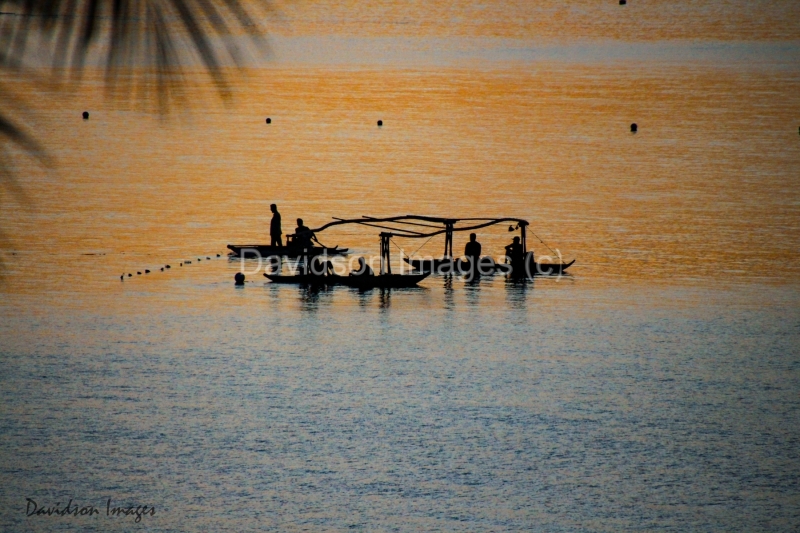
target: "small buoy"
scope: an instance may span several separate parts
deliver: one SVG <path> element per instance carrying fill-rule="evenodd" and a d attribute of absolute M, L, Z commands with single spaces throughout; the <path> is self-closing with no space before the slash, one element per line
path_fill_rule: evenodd
<path fill-rule="evenodd" d="M 141 271 L 137 271 L 137 275 L 141 275 L 143 273 Z"/>
<path fill-rule="evenodd" d="M 120 276 L 120 280 L 123 281 L 124 281 L 124 273 Z"/>
<path fill-rule="evenodd" d="M 132 277 L 132 274 L 130 273 L 128 273 L 128 277 Z"/>
<path fill-rule="evenodd" d="M 89 118 L 89 113 L 88 111 L 84 111 L 82 114 L 82 116 L 84 120 L 88 120 Z"/>
<path fill-rule="evenodd" d="M 202 260 L 203 259 L 199 258 L 197 260 L 198 262 Z"/>
<path fill-rule="evenodd" d="M 626 0 L 619 0 L 619 5 L 626 5 Z"/>
<path fill-rule="evenodd" d="M 172 267 L 170 265 L 166 265 L 165 268 L 169 269 Z"/>
<path fill-rule="evenodd" d="M 377 124 L 379 127 L 383 125 L 383 121 L 381 120 L 379 120 L 378 119 Z"/>
<path fill-rule="evenodd" d="M 630 131 L 633 133 L 635 133 L 638 131 L 638 127 L 636 123 L 632 123 L 630 127 Z"/>
<path fill-rule="evenodd" d="M 216 254 L 217 259 L 218 258 L 222 256 L 220 254 Z"/>
<path fill-rule="evenodd" d="M 164 267 L 161 267 L 160 270 L 161 271 L 163 272 L 164 271 Z"/>
<path fill-rule="evenodd" d="M 146 269 L 145 272 L 145 274 L 149 274 L 150 272 L 150 270 Z"/>
<path fill-rule="evenodd" d="M 206 257 L 207 261 L 208 260 L 212 259 L 210 257 Z"/>
<path fill-rule="evenodd" d="M 182 268 L 183 264 L 184 263 L 180 263 L 179 267 L 180 265 Z"/>
<path fill-rule="evenodd" d="M 266 118 L 266 124 L 271 124 L 271 118 Z"/>
<path fill-rule="evenodd" d="M 235 284 L 238 285 L 244 285 L 245 280 L 245 276 L 243 273 L 239 272 L 235 274 Z"/>

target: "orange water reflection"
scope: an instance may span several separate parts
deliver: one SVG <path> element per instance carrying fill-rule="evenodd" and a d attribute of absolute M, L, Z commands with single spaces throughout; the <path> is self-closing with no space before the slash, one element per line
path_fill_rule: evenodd
<path fill-rule="evenodd" d="M 89 287 L 98 274 L 104 279 L 198 254 L 223 253 L 227 243 L 268 241 L 269 203 L 278 203 L 288 232 L 297 216 L 316 227 L 334 218 L 415 213 L 451 216 L 517 216 L 531 220 L 531 230 L 568 259 L 577 258 L 571 274 L 584 279 L 615 278 L 637 283 L 760 279 L 775 283 L 796 283 L 800 271 L 793 260 L 798 248 L 800 144 L 792 117 L 800 114 L 800 79 L 794 71 L 695 67 L 661 67 L 540 64 L 536 68 L 515 70 L 252 70 L 237 85 L 234 103 L 226 109 L 202 77 L 190 77 L 191 110 L 164 121 L 148 110 L 120 110 L 116 100 L 104 99 L 99 76 L 90 77 L 79 93 L 66 97 L 53 91 L 37 106 L 33 127 L 58 161 L 58 171 L 49 174 L 31 162 L 19 174 L 20 184 L 33 200 L 33 207 L 5 210 L 0 216 L 9 241 L 4 257 L 9 265 L 7 291 L 26 287 L 30 263 L 13 259 L 26 254 L 41 270 L 40 254 L 47 253 L 51 271 L 36 286 L 60 283 L 67 272 Z M 322 242 L 352 247 L 357 253 L 377 253 L 377 230 L 343 228 L 324 233 Z M 485 252 L 498 255 L 511 236 L 503 227 L 480 232 Z M 417 251 L 422 254 L 441 255 L 441 237 Z M 75 269 L 81 254 L 95 253 L 89 270 Z M 397 242 L 406 252 L 418 249 L 420 241 Z M 455 249 L 462 250 L 467 235 L 456 235 Z M 89 122 L 79 119 L 83 108 L 93 111 Z M 533 237 L 536 254 L 550 253 Z M 631 122 L 639 123 L 638 134 L 628 131 Z"/>

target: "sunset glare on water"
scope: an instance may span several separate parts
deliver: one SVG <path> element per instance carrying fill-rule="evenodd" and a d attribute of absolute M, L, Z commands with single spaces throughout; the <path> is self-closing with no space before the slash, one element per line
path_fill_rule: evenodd
<path fill-rule="evenodd" d="M 795 0 L 502 2 L 492 1 L 273 2 L 255 27 L 266 39 L 259 51 L 242 46 L 242 68 L 223 63 L 224 90 L 190 53 L 182 73 L 168 72 L 168 92 L 159 92 L 151 64 L 123 71 L 112 88 L 103 63 L 90 55 L 79 77 L 34 56 L 28 72 L 0 69 L 0 115 L 9 116 L 45 149 L 46 161 L 0 138 L 0 531 L 537 531 L 548 532 L 699 531 L 797 532 L 800 524 L 800 3 Z M 270 203 L 281 211 L 284 236 L 293 232 L 297 217 L 314 229 L 334 220 L 409 215 L 449 218 L 510 218 L 527 220 L 527 248 L 540 262 L 576 261 L 563 275 L 533 277 L 431 275 L 409 290 L 273 283 L 263 276 L 265 263 L 228 257 L 227 244 L 270 244 Z M 317 232 L 321 244 L 350 249 L 336 264 L 347 269 L 361 256 L 378 260 L 381 228 L 352 224 Z M 403 256 L 442 257 L 444 235 L 429 239 L 391 238 L 392 272 L 409 272 Z M 500 258 L 520 227 L 501 224 L 475 230 L 485 255 Z M 32 506 L 63 510 L 71 499 L 72 510 L 94 505 L 100 513 L 31 513 Z M 20 6 L 1 4 L 0 44 L 10 36 L 4 24 Z M 153 514 L 107 514 L 112 505 L 155 508 Z M 454 233 L 453 251 L 462 256 L 469 233 Z"/>

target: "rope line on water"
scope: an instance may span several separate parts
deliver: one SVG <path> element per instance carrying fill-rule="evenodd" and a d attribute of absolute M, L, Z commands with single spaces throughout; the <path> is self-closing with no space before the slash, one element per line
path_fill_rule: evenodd
<path fill-rule="evenodd" d="M 199 263 L 204 260 L 209 261 L 215 258 L 218 259 L 223 257 L 221 252 L 216 254 L 212 253 L 208 255 L 200 253 L 195 261 Z M 160 267 L 152 267 L 161 272 L 165 272 L 172 268 L 171 264 L 166 264 Z M 134 270 L 128 273 L 123 272 L 119 279 L 124 281 L 125 277 L 132 278 Z M 181 267 L 192 264 L 193 260 L 187 260 L 179 261 L 179 266 Z M 151 273 L 151 269 L 144 269 L 144 274 L 146 275 Z M 143 275 L 143 271 L 135 271 L 137 276 Z"/>

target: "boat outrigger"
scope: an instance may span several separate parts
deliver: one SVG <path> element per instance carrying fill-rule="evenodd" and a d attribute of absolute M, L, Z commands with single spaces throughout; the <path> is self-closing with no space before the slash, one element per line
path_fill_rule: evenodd
<path fill-rule="evenodd" d="M 349 224 L 357 224 L 387 230 L 380 233 L 381 258 L 379 275 L 342 276 L 330 273 L 318 274 L 310 273 L 308 261 L 326 253 L 323 249 L 307 250 L 296 255 L 302 259 L 302 267 L 296 275 L 263 274 L 275 283 L 294 283 L 328 285 L 338 284 L 363 288 L 381 287 L 385 288 L 413 286 L 433 272 L 441 274 L 456 273 L 507 273 L 513 276 L 527 277 L 537 275 L 561 274 L 575 262 L 539 263 L 534 261 L 532 252 L 527 251 L 527 228 L 529 224 L 526 220 L 517 218 L 463 218 L 459 219 L 412 215 L 382 218 L 364 217 L 357 219 L 337 219 L 312 230 L 316 234 L 334 226 Z M 511 264 L 496 263 L 491 257 L 484 256 L 477 259 L 477 268 L 468 260 L 453 258 L 453 232 L 469 231 L 504 223 L 510 223 L 509 231 L 520 230 L 519 244 L 525 267 L 514 272 Z M 402 258 L 418 272 L 407 274 L 392 274 L 390 260 L 390 243 L 392 237 L 413 238 L 430 238 L 444 233 L 445 245 L 444 257 L 437 259 L 422 259 L 411 257 Z M 342 253 L 346 251 L 338 248 L 330 249 Z M 458 222 L 465 222 L 466 225 L 457 226 Z M 553 251 L 560 258 L 560 254 Z"/>

